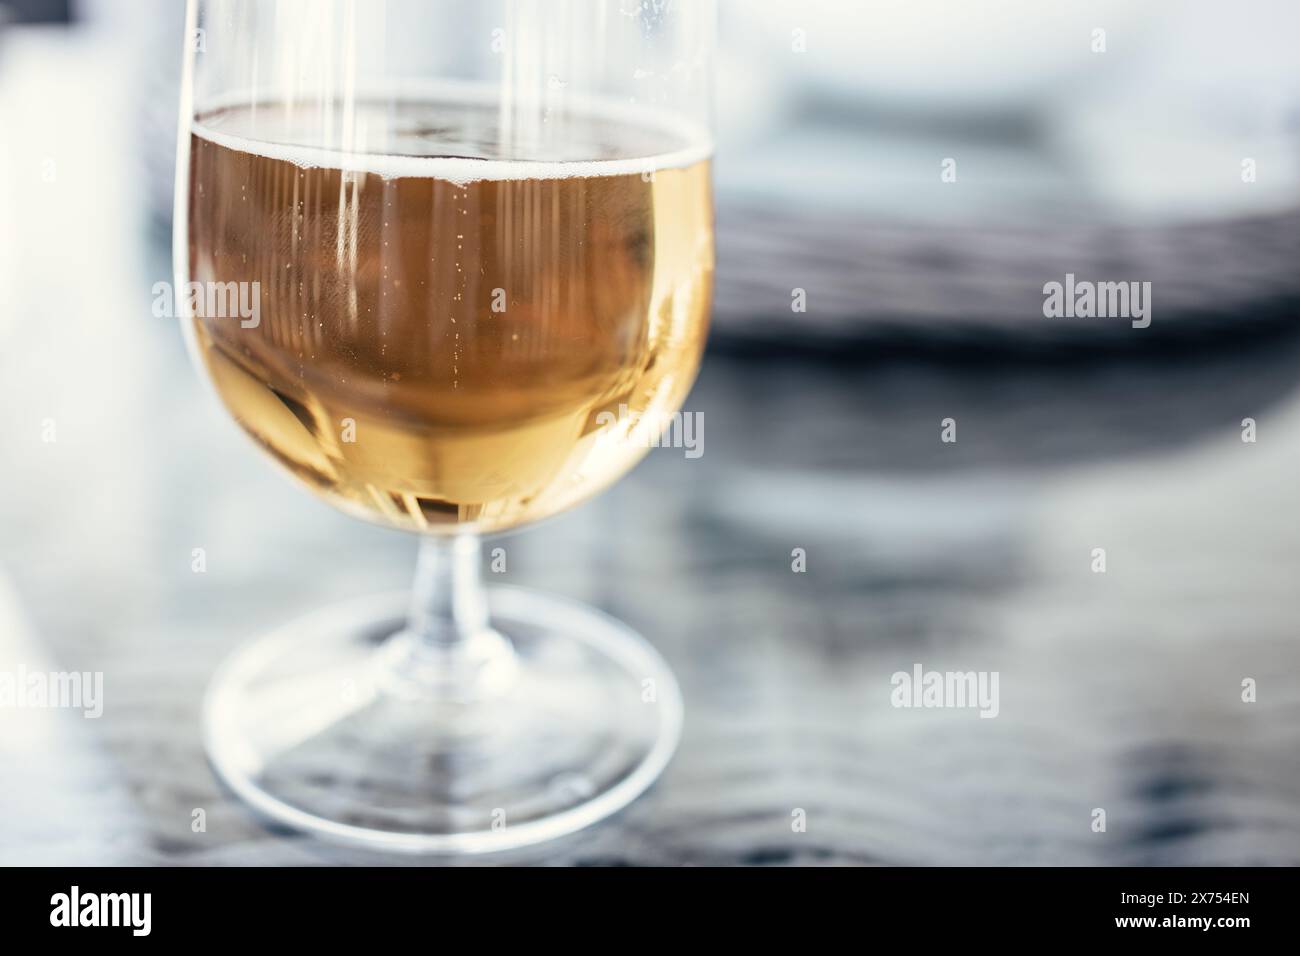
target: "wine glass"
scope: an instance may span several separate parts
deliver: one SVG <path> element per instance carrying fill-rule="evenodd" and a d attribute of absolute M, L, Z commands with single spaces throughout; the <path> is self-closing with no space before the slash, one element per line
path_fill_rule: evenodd
<path fill-rule="evenodd" d="M 244 647 L 219 669 L 203 706 L 204 741 L 217 774 L 265 817 L 337 842 L 409 852 L 472 853 L 521 846 L 575 831 L 624 807 L 654 781 L 674 753 L 683 717 L 679 688 L 661 657 L 629 627 L 573 600 L 482 583 L 480 538 L 547 518 L 594 495 L 631 469 L 692 386 L 706 336 L 713 270 L 709 113 L 714 9 L 700 0 L 190 0 L 178 156 L 175 265 L 193 359 L 237 425 L 301 484 L 348 513 L 420 536 L 413 591 L 324 608 Z"/>

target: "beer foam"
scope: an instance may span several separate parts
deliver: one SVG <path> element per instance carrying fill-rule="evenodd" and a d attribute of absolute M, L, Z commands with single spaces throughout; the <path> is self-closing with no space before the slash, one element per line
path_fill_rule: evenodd
<path fill-rule="evenodd" d="M 359 151 L 310 146 L 252 137 L 217 129 L 197 117 L 190 125 L 195 136 L 230 149 L 291 163 L 301 168 L 335 169 L 376 175 L 384 179 L 433 178 L 461 185 L 487 180 L 559 179 L 601 176 L 643 175 L 659 170 L 686 167 L 712 157 L 712 141 L 699 129 L 684 122 L 674 124 L 658 123 L 643 128 L 670 135 L 675 141 L 694 144 L 674 150 L 642 157 L 587 160 L 521 160 L 504 158 L 428 156 Z"/>

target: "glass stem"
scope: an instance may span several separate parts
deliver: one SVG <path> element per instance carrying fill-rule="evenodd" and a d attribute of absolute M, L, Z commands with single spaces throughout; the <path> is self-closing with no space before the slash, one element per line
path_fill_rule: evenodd
<path fill-rule="evenodd" d="M 452 537 L 422 537 L 406 627 L 391 639 L 388 661 L 388 688 L 404 696 L 463 702 L 501 694 L 512 683 L 516 668 L 515 652 L 506 638 L 490 627 L 487 597 L 481 570 L 481 546 L 479 536 L 463 534 Z"/>
<path fill-rule="evenodd" d="M 459 535 L 451 538 L 425 537 L 421 540 L 407 629 L 431 649 L 444 651 L 469 645 L 474 637 L 488 628 L 488 615 L 486 593 L 481 574 L 481 544 L 477 535 Z"/>

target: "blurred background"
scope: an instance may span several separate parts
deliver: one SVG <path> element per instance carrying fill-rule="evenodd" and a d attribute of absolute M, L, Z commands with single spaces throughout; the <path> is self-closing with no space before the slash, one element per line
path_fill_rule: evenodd
<path fill-rule="evenodd" d="M 718 279 L 713 338 L 688 411 L 704 413 L 704 455 L 663 447 L 596 502 L 506 542 L 510 580 L 591 601 L 645 633 L 678 673 L 688 705 L 684 743 L 662 782 L 617 819 L 570 839 L 492 862 L 700 864 L 1300 864 L 1300 488 L 1300 60 L 1300 7 L 1290 0 L 1101 2 L 1016 0 L 723 0 L 718 68 Z M 0 863 L 375 863 L 261 826 L 214 782 L 198 742 L 198 702 L 212 669 L 237 643 L 328 601 L 406 585 L 415 542 L 345 517 L 280 478 L 203 393 L 173 321 L 152 316 L 153 283 L 170 280 L 170 210 L 184 4 L 170 0 L 0 1 L 0 666 L 104 672 L 104 716 L 0 708 Z M 1000 673 L 1001 714 L 891 708 L 890 675 L 919 663 L 928 669 Z M 1153 323 L 1043 317 L 1043 285 L 1065 278 L 1152 282 Z M 195 547 L 207 551 L 206 573 L 190 569 Z"/>

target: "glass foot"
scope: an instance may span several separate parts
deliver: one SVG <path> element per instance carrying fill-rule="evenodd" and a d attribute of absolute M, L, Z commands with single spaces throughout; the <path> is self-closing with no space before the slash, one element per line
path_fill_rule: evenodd
<path fill-rule="evenodd" d="M 615 813 L 647 789 L 667 764 L 679 740 L 683 708 L 677 683 L 661 657 L 633 630 L 594 609 L 566 599 L 514 588 L 487 590 L 492 629 L 454 663 L 465 672 L 450 680 L 436 649 L 416 645 L 405 631 L 409 595 L 374 596 L 316 612 L 242 648 L 220 668 L 207 694 L 203 715 L 205 746 L 216 773 L 236 794 L 267 818 L 336 843 L 400 852 L 466 854 L 518 848 L 571 833 Z"/>

